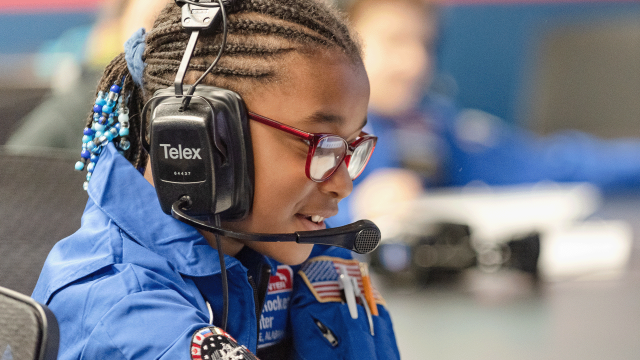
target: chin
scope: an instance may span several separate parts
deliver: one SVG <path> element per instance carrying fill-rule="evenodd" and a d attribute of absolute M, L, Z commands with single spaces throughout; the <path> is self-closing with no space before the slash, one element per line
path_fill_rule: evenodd
<path fill-rule="evenodd" d="M 302 263 L 307 260 L 313 248 L 313 244 L 282 243 L 265 243 L 255 242 L 246 245 L 263 254 L 283 264 L 290 265 L 297 265 Z"/>

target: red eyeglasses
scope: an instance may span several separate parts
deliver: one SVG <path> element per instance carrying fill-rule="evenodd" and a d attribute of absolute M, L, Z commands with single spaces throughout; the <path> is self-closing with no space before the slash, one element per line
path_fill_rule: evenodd
<path fill-rule="evenodd" d="M 353 142 L 349 143 L 343 138 L 337 135 L 320 133 L 320 134 L 309 133 L 286 125 L 276 121 L 254 113 L 248 112 L 249 119 L 253 120 L 304 139 L 308 142 L 309 147 L 306 164 L 306 176 L 313 181 L 318 182 L 323 182 L 331 177 L 343 161 L 345 161 L 350 176 L 352 180 L 356 179 L 363 171 L 373 152 L 377 141 L 377 137 L 363 132 Z"/>

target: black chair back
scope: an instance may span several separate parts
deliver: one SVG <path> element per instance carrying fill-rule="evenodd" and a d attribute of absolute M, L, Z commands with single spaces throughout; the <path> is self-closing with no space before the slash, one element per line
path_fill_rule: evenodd
<path fill-rule="evenodd" d="M 0 360 L 52 360 L 57 358 L 59 339 L 59 331 L 56 319 L 52 312 L 44 305 L 40 304 L 29 297 L 6 288 L 0 287 Z"/>
<path fill-rule="evenodd" d="M 81 188 L 86 174 L 74 170 L 74 163 L 80 157 L 76 154 L 55 153 L 55 149 L 42 149 L 35 155 L 18 155 L 0 151 L 0 255 L 0 285 L 27 295 L 32 293 L 48 253 L 56 242 L 74 233 L 80 226 L 80 219 L 87 201 L 87 193 Z"/>

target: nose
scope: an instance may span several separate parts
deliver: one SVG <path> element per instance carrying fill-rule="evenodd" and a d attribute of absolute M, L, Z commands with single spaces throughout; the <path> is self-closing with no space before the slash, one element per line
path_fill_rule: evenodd
<path fill-rule="evenodd" d="M 346 163 L 343 161 L 335 171 L 330 178 L 318 184 L 321 191 L 328 194 L 336 199 L 340 200 L 348 196 L 352 192 L 353 188 L 353 182 L 349 174 Z"/>

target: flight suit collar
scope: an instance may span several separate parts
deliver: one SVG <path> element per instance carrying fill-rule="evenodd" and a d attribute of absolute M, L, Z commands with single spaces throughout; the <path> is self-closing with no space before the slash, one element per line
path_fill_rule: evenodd
<path fill-rule="evenodd" d="M 217 251 L 209 245 L 202 235 L 194 228 L 175 219 L 162 211 L 154 187 L 122 156 L 117 152 L 113 144 L 109 143 L 100 155 L 100 159 L 94 171 L 87 191 L 91 200 L 125 232 L 138 243 L 165 258 L 182 274 L 190 276 L 207 276 L 220 273 L 220 265 Z M 233 257 L 225 256 L 226 267 L 243 266 Z"/>

